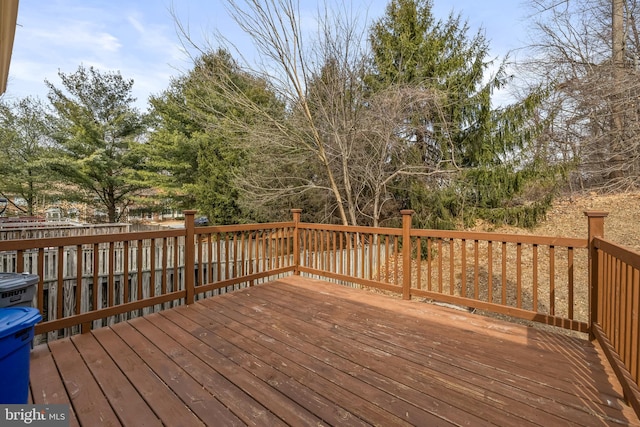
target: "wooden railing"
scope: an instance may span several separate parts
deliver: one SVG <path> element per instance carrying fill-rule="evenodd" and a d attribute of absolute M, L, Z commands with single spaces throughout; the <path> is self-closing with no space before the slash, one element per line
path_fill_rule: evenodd
<path fill-rule="evenodd" d="M 211 296 L 217 291 L 223 291 L 244 286 L 251 286 L 261 281 L 267 281 L 283 275 L 288 275 L 294 270 L 293 247 L 294 226 L 292 222 L 226 226 L 199 227 L 195 229 L 194 236 L 195 249 L 194 254 L 195 275 L 194 298 Z M 191 303 L 194 299 L 188 298 L 187 303 Z"/>
<path fill-rule="evenodd" d="M 587 239 L 489 233 L 411 229 L 411 211 L 403 211 L 403 228 L 357 227 L 301 223 L 301 210 L 293 210 L 292 222 L 227 226 L 194 227 L 194 211 L 185 211 L 185 228 L 159 231 L 0 241 L 0 271 L 34 273 L 40 277 L 35 300 L 45 319 L 36 326 L 36 334 L 45 334 L 50 339 L 94 328 L 179 304 L 190 304 L 199 299 L 291 274 L 302 274 L 401 295 L 404 299 L 419 298 L 451 304 L 471 310 L 482 310 L 586 333 L 599 341 L 622 383 L 627 398 L 640 415 L 640 320 L 640 255 L 604 239 L 604 212 L 588 212 L 589 232 Z"/>
<path fill-rule="evenodd" d="M 604 219 L 607 214 L 603 212 L 591 213 L 589 232 L 591 276 L 591 317 L 592 321 L 590 333 L 591 337 L 598 340 L 621 383 L 626 399 L 640 417 L 640 254 L 604 239 Z"/>
<path fill-rule="evenodd" d="M 194 211 L 185 211 L 185 228 L 148 232 L 124 233 L 66 237 L 0 241 L 0 271 L 33 273 L 40 277 L 34 304 L 43 314 L 43 321 L 35 326 L 36 335 L 47 334 L 45 339 L 53 339 L 102 326 L 179 304 L 190 303 L 197 299 L 275 278 L 293 271 L 293 258 L 291 254 L 293 223 L 195 228 L 194 223 Z"/>
<path fill-rule="evenodd" d="M 403 228 L 345 227 L 298 223 L 301 251 L 299 272 L 324 278 L 400 294 L 406 299 L 417 297 L 453 304 L 472 310 L 477 309 L 557 326 L 585 333 L 589 330 L 587 239 L 580 239 L 507 234 L 411 229 L 411 211 L 403 211 Z"/>

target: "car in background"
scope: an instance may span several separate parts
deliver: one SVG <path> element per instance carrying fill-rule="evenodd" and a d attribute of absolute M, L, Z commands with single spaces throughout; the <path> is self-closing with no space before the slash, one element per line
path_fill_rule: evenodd
<path fill-rule="evenodd" d="M 207 226 L 209 223 L 209 221 L 207 217 L 205 216 L 203 216 L 196 218 L 195 221 L 194 220 L 195 226 Z"/>

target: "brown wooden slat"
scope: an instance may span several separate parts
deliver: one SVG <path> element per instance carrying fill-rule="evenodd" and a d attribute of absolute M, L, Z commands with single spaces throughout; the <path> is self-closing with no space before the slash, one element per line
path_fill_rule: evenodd
<path fill-rule="evenodd" d="M 59 319 L 63 318 L 64 296 L 64 277 L 63 273 L 64 269 L 64 247 L 58 247 L 57 256 L 57 266 L 56 303 L 56 315 L 55 319 Z"/>
<path fill-rule="evenodd" d="M 632 324 L 631 328 L 632 332 L 632 338 L 630 347 L 631 349 L 631 355 L 630 362 L 631 366 L 630 373 L 637 384 L 640 384 L 640 357 L 639 353 L 640 341 L 640 270 L 633 269 L 633 274 L 632 289 L 633 287 L 632 307 L 632 311 L 634 314 L 632 317 Z"/>
<path fill-rule="evenodd" d="M 83 275 L 83 261 L 84 263 L 82 245 L 76 245 L 76 274 L 75 297 L 75 309 L 74 314 L 82 314 L 81 308 L 83 289 L 84 284 Z"/>
<path fill-rule="evenodd" d="M 122 285 L 124 289 L 122 305 L 130 302 L 130 295 L 129 288 L 130 290 L 129 269 L 129 258 L 130 256 L 129 241 L 123 241 L 123 264 Z"/>
<path fill-rule="evenodd" d="M 433 284 L 432 273 L 433 275 L 432 266 L 432 249 L 433 239 L 429 238 L 427 238 L 427 290 L 432 291 L 433 289 Z M 384 263 L 387 264 L 389 263 Z"/>
<path fill-rule="evenodd" d="M 441 256 L 437 256 L 438 262 L 438 293 L 442 294 L 443 292 L 443 257 Z M 443 239 L 439 239 L 437 240 L 438 244 L 438 249 L 437 247 L 438 254 L 441 254 L 442 252 Z"/>
<path fill-rule="evenodd" d="M 91 334 L 83 334 L 72 337 L 72 341 L 88 367 L 91 371 L 101 389 L 123 426 L 162 426 L 161 422 L 137 392 L 125 376 L 118 368 L 110 357 Z"/>
<path fill-rule="evenodd" d="M 460 294 L 463 298 L 467 296 L 466 287 L 467 289 L 467 243 L 466 239 L 461 239 L 461 272 L 460 270 L 461 278 L 461 290 Z M 451 275 L 455 276 L 452 268 Z"/>
<path fill-rule="evenodd" d="M 501 254 L 502 256 L 501 261 L 502 259 L 501 267 L 502 265 L 501 274 L 501 282 L 502 286 L 501 291 L 501 304 L 506 306 L 507 300 L 507 243 L 503 241 L 501 247 L 502 249 Z"/>
<path fill-rule="evenodd" d="M 534 244 L 532 248 L 532 255 L 533 259 L 532 268 L 533 268 L 532 275 L 532 304 L 533 302 L 532 311 L 538 311 L 538 245 Z"/>
<path fill-rule="evenodd" d="M 115 287 L 115 280 L 114 276 L 115 268 L 115 247 L 114 242 L 110 242 L 108 252 L 108 288 L 108 301 L 107 299 L 108 306 L 113 306 L 115 303 L 114 295 Z"/>
<path fill-rule="evenodd" d="M 37 287 L 37 308 L 39 309 L 40 313 L 44 315 L 44 254 L 44 249 L 38 249 L 38 272 L 37 272 L 39 279 Z"/>
<path fill-rule="evenodd" d="M 479 286 L 480 288 L 479 279 L 479 241 L 475 239 L 474 244 L 474 299 L 479 299 Z"/>
<path fill-rule="evenodd" d="M 136 301 L 139 301 L 143 299 L 143 241 L 139 239 L 136 243 L 136 268 L 135 272 L 137 287 L 137 296 Z"/>
<path fill-rule="evenodd" d="M 71 341 L 67 339 L 52 342 L 48 344 L 54 361 L 66 388 L 71 403 L 79 423 L 86 426 L 96 425 L 97 419 L 103 426 L 120 426 L 121 424 L 102 391 Z"/>
<path fill-rule="evenodd" d="M 516 246 L 516 290 L 517 294 L 516 299 L 516 308 L 522 308 L 522 246 L 519 242 Z"/>
<path fill-rule="evenodd" d="M 449 247 L 449 295 L 454 295 L 455 283 L 455 255 L 454 251 L 455 243 L 454 239 L 449 239 L 448 243 Z"/>
<path fill-rule="evenodd" d="M 16 264 L 15 271 L 19 273 L 20 273 L 24 272 L 24 253 L 23 249 L 18 249 L 16 255 Z"/>
<path fill-rule="evenodd" d="M 57 374 L 57 368 L 53 359 L 50 351 L 46 344 L 37 346 L 31 351 L 30 370 L 30 387 L 33 403 L 38 404 L 67 404 L 70 400 L 61 378 Z M 75 427 L 79 426 L 78 421 L 71 405 L 69 407 L 69 423 L 70 427 Z"/>
<path fill-rule="evenodd" d="M 493 298 L 493 256 L 493 242 L 488 240 L 487 247 L 487 276 L 488 298 L 488 303 L 494 303 Z"/>
<path fill-rule="evenodd" d="M 92 294 L 91 310 L 98 310 L 98 296 L 101 295 L 100 289 L 99 276 L 100 270 L 99 266 L 100 256 L 100 251 L 99 244 L 95 243 L 93 246 L 93 266 L 92 289 L 93 289 Z"/>
<path fill-rule="evenodd" d="M 569 319 L 574 319 L 574 252 L 573 248 L 569 247 L 568 250 L 568 259 L 567 263 L 568 273 L 568 315 Z"/>
<path fill-rule="evenodd" d="M 556 300 L 555 293 L 556 295 L 555 284 L 555 247 L 550 245 L 549 250 L 549 314 L 553 316 L 555 313 L 555 306 Z"/>
<path fill-rule="evenodd" d="M 135 329 L 135 325 L 139 323 L 136 318 L 129 322 L 117 324 L 112 328 L 118 335 L 144 362 L 165 385 L 169 387 L 174 394 L 182 400 L 188 409 L 194 413 L 205 425 L 213 425 L 217 423 L 227 426 L 243 425 L 243 423 L 217 400 L 213 395 L 203 388 L 201 384 L 190 376 L 178 365 L 159 351 L 156 346 L 146 339 L 140 332 Z"/>
<path fill-rule="evenodd" d="M 150 241 L 149 252 L 150 256 L 149 267 L 150 272 L 149 289 L 149 297 L 155 297 L 156 271 L 156 238 L 151 238 Z"/>
<path fill-rule="evenodd" d="M 153 411 L 162 421 L 166 425 L 183 425 L 204 426 L 203 422 L 185 406 L 184 402 L 177 397 L 158 377 L 138 355 L 110 328 L 101 328 L 91 332 L 109 354 L 111 358 L 122 372 L 136 388 L 139 393 Z M 88 427 L 93 424 L 86 424 Z"/>
<path fill-rule="evenodd" d="M 202 344 L 193 336 L 189 335 L 182 329 L 165 317 L 158 314 L 153 314 L 136 321 L 135 327 L 151 341 L 172 360 L 181 366 L 195 379 L 199 381 L 206 390 L 217 398 L 248 425 L 261 426 L 277 426 L 285 424 L 265 407 L 259 404 L 241 389 L 217 372 L 209 365 L 188 350 Z"/>

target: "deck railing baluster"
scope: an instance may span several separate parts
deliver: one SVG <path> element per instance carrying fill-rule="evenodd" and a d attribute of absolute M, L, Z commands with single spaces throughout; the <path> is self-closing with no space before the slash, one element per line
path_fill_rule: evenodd
<path fill-rule="evenodd" d="M 623 372 L 637 384 L 639 379 L 640 289 L 640 255 L 604 240 L 604 212 L 589 213 L 589 236 L 584 239 L 435 230 L 411 229 L 411 211 L 403 211 L 402 228 L 392 228 L 307 224 L 300 221 L 301 211 L 293 210 L 293 222 L 199 227 L 195 231 L 193 211 L 185 211 L 185 228 L 164 231 L 93 235 L 7 241 L 0 241 L 1 269 L 36 273 L 40 276 L 36 299 L 37 306 L 48 317 L 36 327 L 36 334 L 51 332 L 49 338 L 55 338 L 58 330 L 68 334 L 102 325 L 101 318 L 111 322 L 183 301 L 188 304 L 215 291 L 248 286 L 291 273 L 300 274 L 393 292 L 407 299 L 417 296 L 471 308 L 476 308 L 590 333 L 591 338 L 597 338 L 620 359 Z M 626 388 L 625 393 L 633 397 L 634 390 Z M 473 262 L 473 281 L 471 275 L 469 262 Z"/>

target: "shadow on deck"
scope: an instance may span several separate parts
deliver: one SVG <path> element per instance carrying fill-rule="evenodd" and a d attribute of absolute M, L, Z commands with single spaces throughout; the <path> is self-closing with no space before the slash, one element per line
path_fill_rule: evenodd
<path fill-rule="evenodd" d="M 599 347 L 592 342 L 415 301 L 407 301 L 311 279 L 292 277 L 205 300 L 36 347 L 32 352 L 30 393 L 33 404 L 71 403 L 72 425 L 188 426 L 365 425 L 436 425 L 567 426 L 640 425 L 635 413 L 624 402 L 620 387 Z"/>

